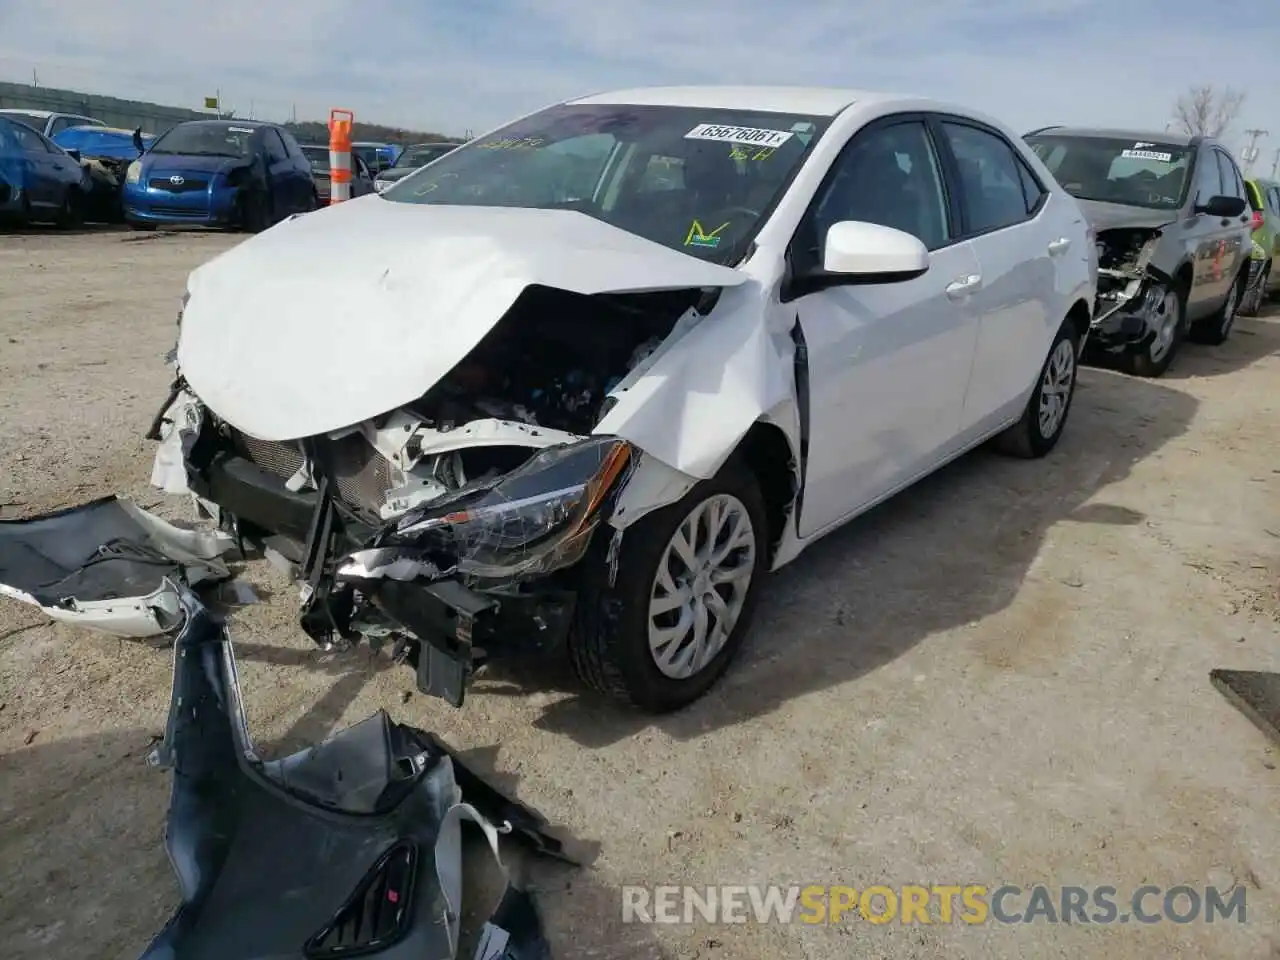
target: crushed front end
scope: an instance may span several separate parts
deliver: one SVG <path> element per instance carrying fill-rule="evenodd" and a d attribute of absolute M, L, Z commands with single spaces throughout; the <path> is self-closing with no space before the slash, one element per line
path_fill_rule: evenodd
<path fill-rule="evenodd" d="M 1159 227 L 1118 227 L 1099 231 L 1096 238 L 1098 259 L 1098 294 L 1088 342 L 1090 349 L 1112 356 L 1142 353 L 1161 334 L 1168 319 L 1168 295 L 1174 288 L 1174 279 L 1151 264 L 1163 235 Z"/>
<path fill-rule="evenodd" d="M 300 584 L 302 627 L 321 647 L 366 640 L 415 668 L 418 689 L 461 707 L 470 676 L 490 659 L 553 655 L 563 650 L 572 627 L 582 578 L 582 561 L 641 456 L 626 440 L 591 432 L 611 403 L 609 392 L 642 373 L 683 317 L 696 318 L 697 291 L 600 299 L 552 293 L 557 309 L 536 326 L 524 322 L 501 325 L 445 379 L 412 404 L 342 430 L 294 441 L 268 442 L 249 436 L 210 411 L 180 376 L 150 435 L 160 442 L 151 483 L 169 493 L 192 493 L 202 511 L 238 539 L 290 564 Z"/>

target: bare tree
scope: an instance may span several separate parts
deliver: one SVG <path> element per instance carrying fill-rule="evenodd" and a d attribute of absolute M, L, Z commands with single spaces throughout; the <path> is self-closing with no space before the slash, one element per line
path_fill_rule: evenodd
<path fill-rule="evenodd" d="M 1183 132 L 1191 136 L 1221 137 L 1240 114 L 1245 98 L 1245 92 L 1229 87 L 1219 90 L 1209 84 L 1190 88 L 1176 100 L 1173 109 L 1173 120 Z"/>

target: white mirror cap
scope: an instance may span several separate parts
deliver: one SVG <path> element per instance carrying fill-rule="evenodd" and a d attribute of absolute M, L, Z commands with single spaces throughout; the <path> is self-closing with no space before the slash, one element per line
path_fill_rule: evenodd
<path fill-rule="evenodd" d="M 929 252 L 919 238 L 900 230 L 877 224 L 857 221 L 839 221 L 828 229 L 824 249 L 823 268 L 827 273 L 848 274 L 920 274 L 927 270 L 929 263 Z"/>

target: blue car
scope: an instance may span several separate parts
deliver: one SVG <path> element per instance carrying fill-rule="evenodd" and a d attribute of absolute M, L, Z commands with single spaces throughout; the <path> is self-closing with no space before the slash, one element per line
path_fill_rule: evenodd
<path fill-rule="evenodd" d="M 119 222 L 123 219 L 122 190 L 128 167 L 142 152 L 134 141 L 134 131 L 97 125 L 68 127 L 53 135 L 52 140 L 64 149 L 78 153 L 81 163 L 89 175 L 90 187 L 87 196 L 85 218 L 90 221 Z M 154 135 L 143 135 L 138 130 L 144 148 L 155 140 Z"/>
<path fill-rule="evenodd" d="M 317 209 L 318 201 L 310 164 L 289 132 L 277 124 L 236 120 L 203 120 L 180 123 L 162 135 L 127 169 L 123 197 L 124 217 L 130 225 L 141 230 L 159 225 L 193 225 L 236 228 L 257 232 L 293 214 Z"/>
<path fill-rule="evenodd" d="M 80 164 L 78 155 L 68 152 L 26 124 L 0 117 L 0 218 L 22 224 L 40 221 L 54 222 L 61 226 L 75 226 L 83 221 L 86 195 L 89 189 L 89 176 Z"/>
<path fill-rule="evenodd" d="M 402 148 L 394 144 L 379 142 L 359 141 L 352 144 L 353 153 L 361 157 L 369 169 L 375 176 L 382 171 L 394 164 L 400 153 Z"/>
<path fill-rule="evenodd" d="M 52 137 L 53 142 L 67 150 L 77 150 L 82 158 L 97 158 L 133 161 L 139 157 L 139 151 L 133 139 L 134 131 L 121 128 L 85 125 L 65 128 Z M 149 148 L 157 137 L 150 134 L 139 134 L 144 148 Z"/>

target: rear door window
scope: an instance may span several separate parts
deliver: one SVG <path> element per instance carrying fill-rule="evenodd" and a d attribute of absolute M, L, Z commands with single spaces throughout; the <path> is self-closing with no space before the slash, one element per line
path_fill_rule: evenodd
<path fill-rule="evenodd" d="M 1028 219 L 1029 211 L 1023 185 L 1023 179 L 1013 147 L 1001 137 L 977 127 L 945 120 L 941 125 L 959 167 L 962 201 L 967 214 L 969 234 L 978 234 L 1014 225 Z"/>

